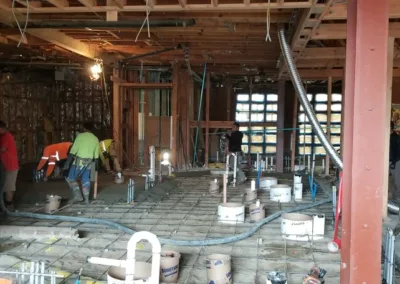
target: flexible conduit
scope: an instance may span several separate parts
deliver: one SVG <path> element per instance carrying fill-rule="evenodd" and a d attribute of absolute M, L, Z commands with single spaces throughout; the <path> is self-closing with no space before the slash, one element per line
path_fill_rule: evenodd
<path fill-rule="evenodd" d="M 298 72 L 293 60 L 292 52 L 286 40 L 285 36 L 285 32 L 283 26 L 279 27 L 278 35 L 280 44 L 283 56 L 288 69 L 293 84 L 295 88 L 298 95 L 299 100 L 312 126 L 314 131 L 318 137 L 326 151 L 329 155 L 332 160 L 339 169 L 343 171 L 343 164 L 338 154 L 328 139 L 320 125 L 317 119 L 310 103 Z"/>

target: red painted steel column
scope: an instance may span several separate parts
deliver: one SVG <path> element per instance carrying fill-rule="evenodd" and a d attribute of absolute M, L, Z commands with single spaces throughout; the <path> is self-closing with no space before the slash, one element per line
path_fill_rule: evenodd
<path fill-rule="evenodd" d="M 386 106 L 387 62 L 388 22 L 389 0 L 380 0 L 378 6 L 376 0 L 348 0 L 348 7 L 346 66 L 344 116 L 344 181 L 342 227 L 341 284 L 356 283 L 381 283 L 381 269 L 382 200 L 384 169 L 383 165 L 388 159 L 383 153 L 386 146 L 385 127 L 387 113 Z"/>
<path fill-rule="evenodd" d="M 285 80 L 280 80 L 278 83 L 278 107 L 277 128 L 278 128 L 277 135 L 277 139 L 276 162 L 276 168 L 277 172 L 281 172 L 282 173 L 284 169 L 284 130 L 278 130 L 284 128 L 285 108 Z"/>

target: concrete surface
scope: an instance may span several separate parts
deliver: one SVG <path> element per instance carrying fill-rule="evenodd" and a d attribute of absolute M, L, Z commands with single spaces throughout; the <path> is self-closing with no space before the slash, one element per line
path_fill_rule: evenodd
<path fill-rule="evenodd" d="M 145 230 L 150 231 L 161 237 L 185 240 L 219 238 L 241 233 L 246 231 L 254 225 L 248 222 L 231 225 L 219 223 L 216 219 L 218 205 L 222 200 L 222 196 L 212 196 L 208 194 L 208 183 L 211 177 L 179 178 L 163 183 L 148 191 L 138 188 L 135 192 L 137 204 L 133 207 L 126 204 L 126 185 L 114 185 L 111 177 L 102 175 L 99 180 L 99 199 L 88 206 L 81 204 L 66 207 L 56 214 L 85 217 L 93 217 L 116 221 L 138 231 Z M 266 273 L 276 270 L 285 271 L 289 276 L 289 283 L 300 283 L 314 263 L 327 270 L 326 284 L 339 283 L 339 273 L 340 255 L 328 253 L 327 246 L 333 235 L 332 205 L 327 204 L 315 209 L 311 209 L 303 213 L 324 213 L 326 217 L 325 239 L 312 242 L 285 241 L 280 234 L 280 218 L 264 226 L 252 236 L 239 242 L 215 246 L 200 247 L 162 246 L 162 250 L 174 250 L 182 254 L 180 265 L 179 283 L 206 283 L 205 259 L 207 255 L 215 253 L 231 254 L 234 284 L 251 283 L 266 283 Z M 53 268 L 67 277 L 63 283 L 75 283 L 77 271 L 83 268 L 83 283 L 105 282 L 107 267 L 85 263 L 87 256 L 95 256 L 120 259 L 126 258 L 126 246 L 130 236 L 105 226 L 70 222 L 45 221 L 23 218 L 9 218 L 2 220 L 2 224 L 25 226 L 36 226 L 71 227 L 79 230 L 81 239 L 73 240 L 51 238 L 47 240 L 32 239 L 22 241 L 14 237 L 0 240 L 0 270 L 18 268 L 24 260 L 44 260 Z M 46 194 L 50 193 L 68 197 L 69 193 L 65 181 L 54 181 L 42 184 L 21 183 L 19 188 L 17 209 L 25 211 L 40 211 Z M 260 192 L 259 197 L 266 206 L 267 216 L 283 208 L 294 207 L 299 203 L 293 201 L 284 205 L 269 201 L 269 192 Z M 243 202 L 244 188 L 250 187 L 250 182 L 235 188 L 228 187 L 228 202 Z M 148 243 L 142 242 L 137 247 L 137 256 L 139 261 L 148 261 L 151 257 L 151 249 Z M 278 175 L 279 182 L 291 184 L 290 175 Z M 310 195 L 305 185 L 302 203 L 311 202 Z M 319 190 L 317 199 L 325 198 L 326 194 Z M 137 179 L 137 184 L 143 184 L 143 179 Z"/>

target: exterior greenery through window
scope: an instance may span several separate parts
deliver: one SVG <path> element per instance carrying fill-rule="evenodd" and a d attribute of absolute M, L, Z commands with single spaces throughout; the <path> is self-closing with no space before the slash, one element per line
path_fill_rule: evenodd
<path fill-rule="evenodd" d="M 278 107 L 277 102 L 278 98 L 277 94 L 269 93 L 264 94 L 260 93 L 255 93 L 251 95 L 251 101 L 250 99 L 250 95 L 245 93 L 237 94 L 235 120 L 240 123 L 248 122 L 257 123 L 269 122 L 276 125 Z M 242 149 L 243 153 L 248 153 L 250 146 L 250 151 L 253 155 L 257 153 L 275 155 L 276 153 L 276 140 L 277 126 L 271 126 L 266 127 L 262 126 L 252 126 L 251 129 L 242 126 L 240 129 L 244 135 Z M 249 145 L 249 135 L 251 135 L 251 145 Z"/>

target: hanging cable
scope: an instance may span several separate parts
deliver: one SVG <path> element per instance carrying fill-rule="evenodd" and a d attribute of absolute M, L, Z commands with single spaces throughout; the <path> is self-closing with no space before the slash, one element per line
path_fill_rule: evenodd
<path fill-rule="evenodd" d="M 147 23 L 148 35 L 149 39 L 150 37 L 150 30 L 149 21 L 150 9 L 148 3 L 149 0 L 146 0 L 146 17 L 142 24 L 142 25 L 135 39 L 135 42 L 137 42 L 139 36 L 145 24 Z"/>
<path fill-rule="evenodd" d="M 272 42 L 272 40 L 270 34 L 270 0 L 268 0 L 267 12 L 266 17 L 266 26 L 267 32 L 265 40 L 266 41 Z"/>
<path fill-rule="evenodd" d="M 21 43 L 24 39 L 26 40 L 25 34 L 27 27 L 29 19 L 29 14 L 30 8 L 29 10 L 30 5 L 29 4 L 29 0 L 26 0 L 27 8 L 26 18 L 25 22 L 24 29 L 22 29 L 19 23 L 14 10 L 15 8 L 15 0 L 13 0 L 12 3 L 12 13 L 15 20 L 17 24 L 17 26 L 20 32 L 21 36 L 21 37 L 18 43 L 17 47 L 19 47 Z"/>

